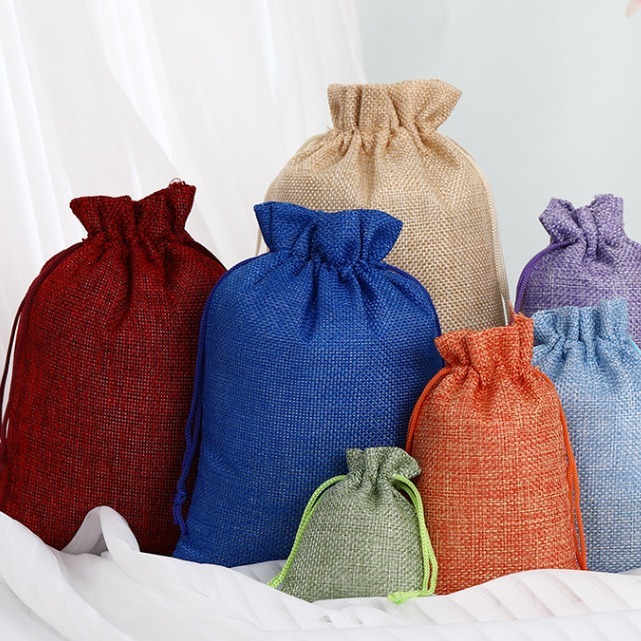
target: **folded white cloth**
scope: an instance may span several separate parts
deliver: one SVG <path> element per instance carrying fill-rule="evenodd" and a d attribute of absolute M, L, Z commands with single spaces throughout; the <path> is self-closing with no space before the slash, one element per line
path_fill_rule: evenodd
<path fill-rule="evenodd" d="M 280 569 L 280 561 L 230 569 L 140 553 L 135 538 L 122 517 L 110 508 L 100 507 L 91 511 L 73 541 L 61 552 L 52 549 L 19 523 L 0 513 L 0 638 L 4 641 L 47 641 L 63 639 L 71 641 L 195 641 L 216 639 L 331 640 L 369 641 L 412 640 L 508 639 L 581 640 L 610 638 L 618 641 L 641 638 L 641 571 L 619 575 L 563 570 L 540 570 L 511 575 L 450 595 L 415 599 L 398 606 L 384 598 L 352 599 L 307 603 L 263 585 Z"/>

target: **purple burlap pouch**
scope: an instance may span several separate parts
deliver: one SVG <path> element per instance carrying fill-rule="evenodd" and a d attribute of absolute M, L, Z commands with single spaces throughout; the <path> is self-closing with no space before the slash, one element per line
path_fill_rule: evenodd
<path fill-rule="evenodd" d="M 596 196 L 590 205 L 577 208 L 565 200 L 553 199 L 539 219 L 550 236 L 550 244 L 526 265 L 518 282 L 515 309 L 529 316 L 538 311 L 567 306 L 594 306 L 604 299 L 623 298 L 628 302 L 631 335 L 637 343 L 641 343 L 641 245 L 628 238 L 623 229 L 623 199 L 609 194 Z"/>

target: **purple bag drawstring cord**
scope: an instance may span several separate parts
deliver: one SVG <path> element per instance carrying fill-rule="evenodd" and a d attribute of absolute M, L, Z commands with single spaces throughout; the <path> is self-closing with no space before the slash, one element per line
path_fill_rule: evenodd
<path fill-rule="evenodd" d="M 537 264 L 543 257 L 556 250 L 567 246 L 575 242 L 573 239 L 572 241 L 551 243 L 541 251 L 534 256 L 525 266 L 520 276 L 517 284 L 514 310 L 517 314 L 521 311 L 526 288 L 532 274 L 536 268 Z"/>

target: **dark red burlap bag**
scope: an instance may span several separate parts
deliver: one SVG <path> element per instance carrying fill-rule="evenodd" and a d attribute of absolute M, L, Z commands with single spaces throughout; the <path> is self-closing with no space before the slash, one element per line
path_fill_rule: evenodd
<path fill-rule="evenodd" d="M 194 199 L 195 187 L 173 182 L 170 186 L 136 202 L 127 196 L 114 198 L 101 196 L 74 199 L 69 206 L 87 230 L 89 237 L 52 258 L 32 284 L 18 312 L 11 389 L 0 432 L 0 507 L 57 549 L 67 544 L 89 510 L 99 505 L 110 505 L 127 519 L 144 552 L 171 554 L 179 536 L 170 511 L 184 451 L 184 429 L 191 397 L 200 318 L 208 294 L 224 271 L 221 263 L 183 229 Z"/>

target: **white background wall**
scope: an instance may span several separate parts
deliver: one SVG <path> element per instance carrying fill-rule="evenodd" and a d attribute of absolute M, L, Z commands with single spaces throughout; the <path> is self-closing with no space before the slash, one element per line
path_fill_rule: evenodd
<path fill-rule="evenodd" d="M 493 188 L 512 293 L 524 263 L 549 241 L 537 218 L 552 196 L 571 200 L 576 206 L 588 203 L 598 193 L 616 193 L 625 199 L 626 230 L 631 237 L 641 242 L 641 12 L 630 18 L 625 17 L 626 0 L 356 0 L 367 80 L 384 84 L 404 79 L 438 77 L 458 87 L 463 93 L 455 111 L 440 130 L 467 148 L 485 172 Z"/>

